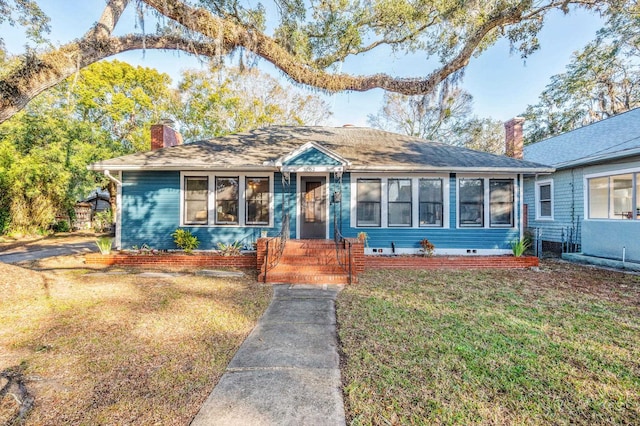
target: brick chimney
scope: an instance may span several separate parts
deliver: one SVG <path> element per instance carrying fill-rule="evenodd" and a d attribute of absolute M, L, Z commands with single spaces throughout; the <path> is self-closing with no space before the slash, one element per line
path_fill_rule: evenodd
<path fill-rule="evenodd" d="M 523 117 L 516 117 L 504 123 L 505 129 L 505 155 L 517 159 L 523 159 L 523 124 L 525 120 Z"/>
<path fill-rule="evenodd" d="M 183 144 L 182 135 L 170 126 L 174 123 L 168 120 L 159 124 L 151 125 L 151 149 L 154 150 Z"/>

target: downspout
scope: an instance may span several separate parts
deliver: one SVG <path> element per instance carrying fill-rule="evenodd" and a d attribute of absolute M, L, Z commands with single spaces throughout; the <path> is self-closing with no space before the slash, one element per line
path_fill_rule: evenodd
<path fill-rule="evenodd" d="M 122 182 L 110 174 L 110 170 L 104 170 L 104 175 L 109 179 L 116 184 L 116 190 L 117 188 L 116 197 L 116 208 L 115 223 L 116 227 L 115 238 L 115 245 L 116 249 L 121 250 L 121 226 L 122 220 L 121 216 L 122 194 Z"/>

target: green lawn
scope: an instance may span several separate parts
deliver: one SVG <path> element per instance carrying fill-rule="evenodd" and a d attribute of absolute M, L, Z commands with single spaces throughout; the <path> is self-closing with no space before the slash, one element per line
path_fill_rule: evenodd
<path fill-rule="evenodd" d="M 343 378 L 348 421 L 353 424 L 640 424 L 640 277 L 550 261 L 543 264 L 540 271 L 372 271 L 362 275 L 360 284 L 348 287 L 340 294 L 337 306 L 339 330 L 343 353 Z"/>

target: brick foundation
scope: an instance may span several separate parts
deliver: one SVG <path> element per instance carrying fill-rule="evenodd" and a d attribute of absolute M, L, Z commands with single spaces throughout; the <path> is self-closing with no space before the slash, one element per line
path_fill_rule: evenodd
<path fill-rule="evenodd" d="M 484 269 L 495 268 L 499 269 L 526 268 L 539 266 L 539 258 L 531 256 L 515 257 L 506 255 L 504 256 L 435 256 L 431 257 L 403 256 L 365 256 L 364 261 L 364 265 L 365 269 Z"/>
<path fill-rule="evenodd" d="M 85 256 L 85 263 L 89 265 L 99 265 L 108 266 L 112 265 L 131 266 L 183 267 L 217 267 L 256 268 L 256 254 L 249 254 L 237 256 L 222 256 L 214 254 L 203 254 L 197 253 L 192 255 L 178 254 L 138 255 L 123 253 L 104 255 L 96 253 L 92 253 Z"/>

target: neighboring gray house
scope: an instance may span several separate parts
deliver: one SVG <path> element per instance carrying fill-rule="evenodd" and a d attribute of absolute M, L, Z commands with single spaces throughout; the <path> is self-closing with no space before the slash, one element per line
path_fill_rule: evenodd
<path fill-rule="evenodd" d="M 541 232 L 544 248 L 560 251 L 564 247 L 564 251 L 581 251 L 584 256 L 640 262 L 640 107 L 618 115 L 524 147 L 524 160 L 550 165 L 556 169 L 555 173 L 525 177 L 524 185 L 525 201 L 528 211 L 528 226 Z"/>

